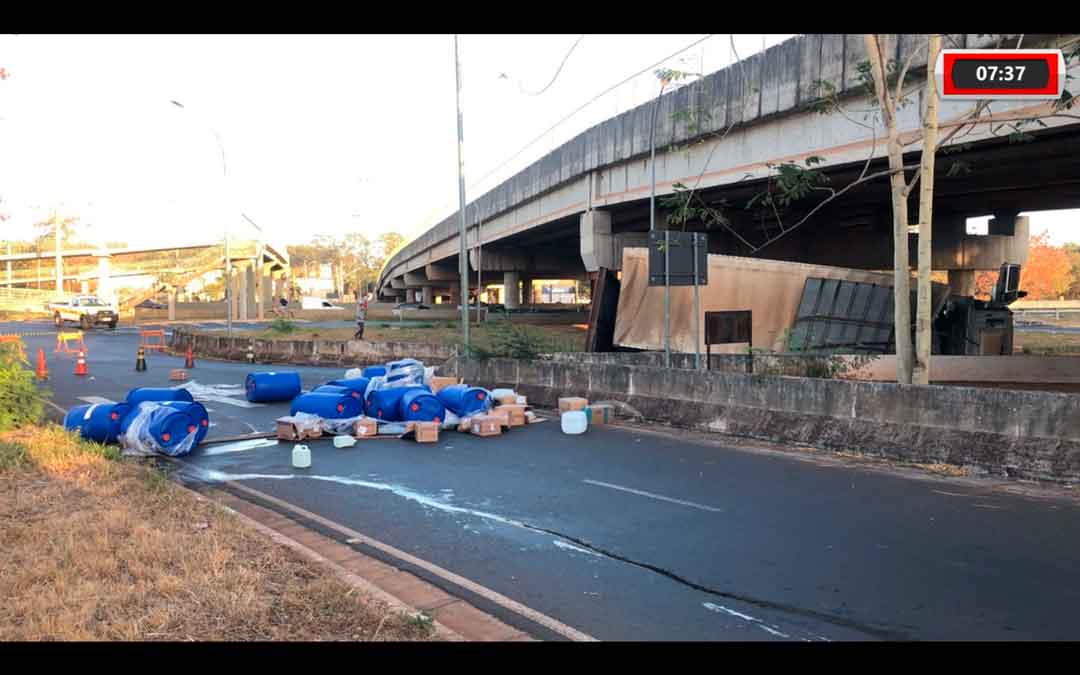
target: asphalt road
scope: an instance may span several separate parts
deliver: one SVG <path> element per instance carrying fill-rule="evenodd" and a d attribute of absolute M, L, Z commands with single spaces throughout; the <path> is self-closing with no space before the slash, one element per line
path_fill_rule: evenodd
<path fill-rule="evenodd" d="M 328 439 L 310 443 L 314 465 L 305 471 L 291 468 L 289 443 L 249 449 L 218 445 L 198 448 L 185 459 L 184 472 L 200 481 L 234 480 L 316 513 L 467 578 L 602 640 L 1074 640 L 1080 638 L 1080 507 L 1069 501 L 1021 497 L 971 485 L 923 480 L 844 466 L 826 465 L 626 428 L 598 427 L 581 436 L 564 436 L 555 419 L 491 439 L 445 431 L 432 446 L 400 440 L 361 441 L 353 448 L 335 449 Z M 136 329 L 122 328 L 114 333 L 95 331 L 87 337 L 89 377 L 74 377 L 72 360 L 54 357 L 49 335 L 25 337 L 31 360 L 39 346 L 46 350 L 55 402 L 66 408 L 99 397 L 118 401 L 134 386 L 168 386 L 168 369 L 183 366 L 180 358 L 150 353 L 147 373 L 135 373 Z M 287 404 L 252 406 L 226 388 L 204 400 L 212 420 L 211 437 L 271 429 L 274 418 L 287 413 Z M 188 379 L 206 385 L 240 385 L 250 366 L 199 360 Z M 297 367 L 306 389 L 342 374 L 342 369 Z M 0 324 L 0 333 L 51 330 L 47 324 Z"/>

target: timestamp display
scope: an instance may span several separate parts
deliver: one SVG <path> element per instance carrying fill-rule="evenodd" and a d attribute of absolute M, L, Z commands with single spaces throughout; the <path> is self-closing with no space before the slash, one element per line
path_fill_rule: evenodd
<path fill-rule="evenodd" d="M 1061 50 L 942 50 L 934 70 L 941 98 L 966 99 L 986 98 L 1007 99 L 1055 99 L 1060 97 L 1064 88 L 1065 66 Z"/>

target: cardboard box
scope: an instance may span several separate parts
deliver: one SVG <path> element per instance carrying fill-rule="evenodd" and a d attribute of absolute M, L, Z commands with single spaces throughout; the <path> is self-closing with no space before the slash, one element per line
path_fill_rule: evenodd
<path fill-rule="evenodd" d="M 508 415 L 509 426 L 512 427 L 526 425 L 525 409 L 525 405 L 518 405 L 507 405 L 501 406 L 496 410 L 503 411 Z"/>
<path fill-rule="evenodd" d="M 364 417 L 358 420 L 354 423 L 354 436 L 360 438 L 373 438 L 377 436 L 377 421 L 373 418 Z"/>
<path fill-rule="evenodd" d="M 407 426 L 407 430 L 415 435 L 415 441 L 422 443 L 433 443 L 438 441 L 439 429 L 439 423 L 435 422 L 410 422 Z"/>
<path fill-rule="evenodd" d="M 503 428 L 504 427 L 508 428 L 511 426 L 510 413 L 506 406 L 499 406 L 501 407 L 494 408 L 489 412 L 487 416 L 497 419 Z"/>
<path fill-rule="evenodd" d="M 317 438 L 322 436 L 322 427 L 321 422 L 300 422 L 295 417 L 289 416 L 284 416 L 276 420 L 276 435 L 279 440 L 303 440 L 309 438 Z"/>
<path fill-rule="evenodd" d="M 588 399 L 577 397 L 558 398 L 558 405 L 560 413 L 571 411 L 582 410 L 588 406 Z"/>
<path fill-rule="evenodd" d="M 495 436 L 502 434 L 502 426 L 501 421 L 498 417 L 491 415 L 479 415 L 471 418 L 470 427 L 470 434 L 481 436 Z"/>
<path fill-rule="evenodd" d="M 585 408 L 586 417 L 589 425 L 599 425 L 611 423 L 614 419 L 615 408 L 610 404 L 594 404 Z"/>
<path fill-rule="evenodd" d="M 186 371 L 181 369 L 174 369 L 170 371 L 169 379 L 172 381 L 182 381 L 186 380 L 187 376 Z"/>
<path fill-rule="evenodd" d="M 472 418 L 467 416 L 460 419 L 457 430 L 462 433 L 469 433 L 471 429 Z"/>
<path fill-rule="evenodd" d="M 433 394 L 438 393 L 441 389 L 451 385 L 457 384 L 457 378 L 450 377 L 432 376 L 430 387 Z"/>

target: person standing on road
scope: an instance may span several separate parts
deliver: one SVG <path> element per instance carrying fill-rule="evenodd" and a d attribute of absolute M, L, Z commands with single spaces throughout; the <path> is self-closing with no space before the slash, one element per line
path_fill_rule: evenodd
<path fill-rule="evenodd" d="M 366 297 L 362 297 L 357 304 L 357 314 L 356 319 L 357 325 L 357 329 L 354 335 L 354 339 L 361 340 L 364 332 L 366 311 L 367 311 L 368 302 Z"/>

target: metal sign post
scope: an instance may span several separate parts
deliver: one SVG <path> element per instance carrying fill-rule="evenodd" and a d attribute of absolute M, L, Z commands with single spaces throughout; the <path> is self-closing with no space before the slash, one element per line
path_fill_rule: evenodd
<path fill-rule="evenodd" d="M 700 306 L 699 283 L 698 276 L 699 272 L 698 263 L 698 238 L 694 236 L 693 249 L 694 269 L 693 314 L 693 326 L 695 346 L 695 369 L 700 371 L 700 331 L 699 318 Z"/>

